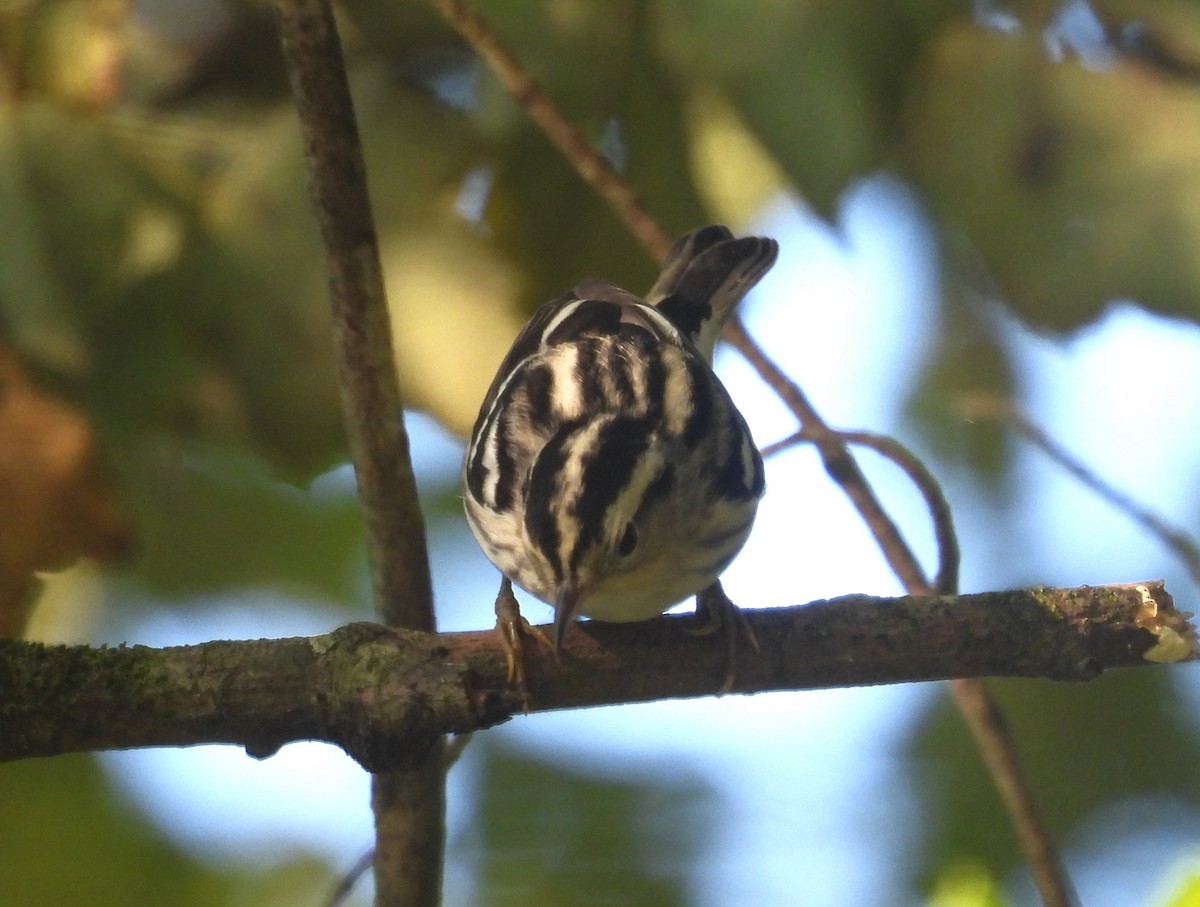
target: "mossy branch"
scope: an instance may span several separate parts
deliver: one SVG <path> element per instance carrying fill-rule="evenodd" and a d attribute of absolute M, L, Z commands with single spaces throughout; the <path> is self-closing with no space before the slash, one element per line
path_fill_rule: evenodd
<path fill-rule="evenodd" d="M 506 683 L 504 657 L 490 632 L 430 634 L 358 622 L 317 637 L 208 643 L 170 648 L 57 646 L 0 640 L 0 761 L 100 749 L 221 743 L 240 745 L 261 758 L 294 740 L 323 740 L 340 746 L 371 771 L 401 769 L 424 762 L 436 737 L 491 726 L 522 712 L 524 704 Z M 810 689 L 986 676 L 1022 676 L 1082 682 L 1111 669 L 1196 658 L 1197 633 L 1159 581 L 1134 584 L 1063 589 L 1043 588 L 956 596 L 880 598 L 856 595 L 789 608 L 746 611 L 762 649 L 740 660 L 736 693 Z M 683 632 L 693 618 L 685 615 L 626 625 L 586 622 L 571 630 L 559 662 L 548 656 L 530 658 L 531 712 L 712 695 L 724 672 L 724 646 Z"/>

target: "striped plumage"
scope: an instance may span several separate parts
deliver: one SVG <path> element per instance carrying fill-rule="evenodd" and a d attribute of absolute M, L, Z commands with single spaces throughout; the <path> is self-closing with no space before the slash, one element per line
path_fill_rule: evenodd
<path fill-rule="evenodd" d="M 588 280 L 538 310 L 516 339 L 481 406 L 463 466 L 467 518 L 484 551 L 508 579 L 555 606 L 556 644 L 570 619 L 579 614 L 610 621 L 643 620 L 710 586 L 745 543 L 763 490 L 763 467 L 747 426 L 710 365 L 713 343 L 734 306 L 773 264 L 778 246 L 767 238 L 734 239 L 725 227 L 711 226 L 690 233 L 675 244 L 662 273 L 644 301 L 602 280 Z"/>

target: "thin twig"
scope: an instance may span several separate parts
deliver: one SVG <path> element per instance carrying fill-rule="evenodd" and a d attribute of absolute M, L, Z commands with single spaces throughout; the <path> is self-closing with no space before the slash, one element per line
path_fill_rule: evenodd
<path fill-rule="evenodd" d="M 799 420 L 803 431 L 817 449 L 827 473 L 844 492 L 869 528 L 890 567 L 910 594 L 928 594 L 934 591 L 914 554 L 895 523 L 885 511 L 850 451 L 815 410 L 800 387 L 774 363 L 748 333 L 739 319 L 734 319 L 727 328 L 725 335 Z M 957 575 L 946 578 L 956 586 Z"/>
<path fill-rule="evenodd" d="M 365 166 L 341 48 L 330 0 L 276 0 L 284 55 L 300 122 L 311 194 L 327 258 L 341 401 L 362 512 L 375 602 L 383 623 L 429 631 L 435 629 L 432 589 L 425 536 L 402 411 L 376 233 L 368 194 Z M 444 842 L 444 773 L 438 748 L 432 745 L 425 761 L 405 771 L 374 775 L 372 779 L 372 804 L 376 820 L 375 871 L 377 904 L 434 907 L 439 903 Z"/>
<path fill-rule="evenodd" d="M 1016 744 L 998 706 L 981 679 L 950 680 L 952 697 L 978 748 L 1008 815 L 1045 907 L 1073 907 L 1078 900 L 1052 838 L 1036 806 L 1036 802 L 1020 764 Z M 846 446 L 822 420 L 798 386 L 771 361 L 736 320 L 725 334 L 799 419 L 804 433 L 815 443 L 827 471 L 860 512 L 889 563 L 910 594 L 955 594 L 958 588 L 957 557 L 949 558 L 946 551 L 939 551 L 940 570 L 936 587 L 930 583 L 897 527 L 883 509 Z"/>
<path fill-rule="evenodd" d="M 325 903 L 325 907 L 340 907 L 346 900 L 359 880 L 370 870 L 374 859 L 374 850 L 369 850 L 360 857 L 351 868 L 341 877 Z"/>
<path fill-rule="evenodd" d="M 1161 541 L 1183 564 L 1194 582 L 1200 585 L 1200 545 L 1184 531 L 1171 524 L 1132 497 L 1100 477 L 1009 401 L 991 394 L 964 396 L 955 402 L 955 408 L 967 419 L 987 418 L 1008 426 L 1038 448 L 1082 484 Z"/>
<path fill-rule="evenodd" d="M 961 554 L 949 504 L 936 479 L 920 459 L 894 438 L 869 432 L 835 430 L 834 434 L 843 444 L 867 447 L 875 451 L 901 469 L 921 494 L 932 520 L 935 538 L 935 546 L 939 554 L 939 566 L 933 585 L 935 590 L 951 590 L 959 570 Z M 811 440 L 805 431 L 801 430 L 762 449 L 762 457 L 768 458 L 791 446 Z"/>
<path fill-rule="evenodd" d="M 1079 902 L 1070 879 L 1063 868 L 1052 838 L 1048 832 L 1038 804 L 1027 783 L 1007 723 L 994 698 L 980 679 L 959 679 L 948 682 L 953 698 L 973 737 L 1002 800 L 1015 826 L 1015 831 L 1032 869 L 1035 882 L 1047 907 L 1075 907 Z"/>
<path fill-rule="evenodd" d="M 661 261 L 669 247 L 669 238 L 654 222 L 634 192 L 607 162 L 596 154 L 488 25 L 462 0 L 430 0 L 487 63 L 517 103 L 522 104 L 585 182 L 604 197 L 656 261 Z M 763 378 L 778 393 L 813 438 L 828 473 L 852 501 L 874 535 L 890 566 L 911 594 L 922 594 L 933 589 L 899 530 L 881 506 L 847 448 L 831 432 L 796 385 L 755 345 L 737 318 L 726 327 L 725 336 L 744 354 Z M 1044 826 L 1035 812 L 1017 813 L 1030 798 L 1004 797 L 1005 790 L 1026 789 L 1014 757 L 1008 758 L 1015 750 L 1002 722 L 985 723 L 1000 714 L 994 703 L 986 712 L 963 712 L 979 746 L 992 746 L 998 739 L 1007 741 L 1003 751 L 983 755 L 988 768 L 1006 774 L 995 779 L 1047 907 L 1066 907 L 1072 903 L 1071 887 Z M 946 592 L 957 590 L 957 575 L 946 574 L 939 579 Z M 978 681 L 960 681 L 977 685 L 974 696 L 990 696 Z"/>
<path fill-rule="evenodd" d="M 969 729 L 1009 817 L 1045 907 L 1074 907 L 1077 896 L 1021 766 L 1015 741 L 999 707 L 981 679 L 955 679 L 949 683 L 954 702 Z M 894 569 L 897 560 L 905 572 L 897 571 L 910 594 L 956 594 L 958 586 L 958 545 L 946 506 L 944 523 L 939 517 L 940 508 L 930 507 L 937 535 L 952 539 L 953 552 L 939 545 L 939 569 L 936 585 L 930 584 L 892 521 L 882 509 L 853 458 L 845 448 L 846 439 L 825 425 L 796 384 L 773 365 L 738 323 L 741 336 L 733 341 L 752 362 L 760 358 L 769 383 L 802 421 L 804 436 L 813 438 L 831 477 L 840 484 L 859 510 Z M 938 489 L 933 499 L 946 503 L 937 483 L 922 465 L 931 487 Z M 927 484 L 913 479 L 918 488 L 925 489 Z M 912 582 L 905 576 L 916 574 L 917 582 Z M 895 536 L 880 535 L 880 529 Z"/>
<path fill-rule="evenodd" d="M 457 30 L 500 81 L 508 94 L 521 106 L 568 162 L 574 166 L 585 183 L 594 189 L 622 220 L 655 261 L 663 261 L 673 242 L 647 210 L 642 200 L 608 162 L 592 148 L 585 137 L 559 110 L 550 97 L 491 28 L 468 3 L 457 0 L 429 0 L 430 4 Z"/>

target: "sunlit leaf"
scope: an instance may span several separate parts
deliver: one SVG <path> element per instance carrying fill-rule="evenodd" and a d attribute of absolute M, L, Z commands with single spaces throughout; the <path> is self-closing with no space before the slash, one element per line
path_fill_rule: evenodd
<path fill-rule="evenodd" d="M 1200 873 L 1196 873 L 1184 881 L 1177 892 L 1166 903 L 1166 907 L 1200 907 Z"/>
<path fill-rule="evenodd" d="M 702 85 L 688 99 L 686 113 L 690 144 L 690 162 L 699 193 L 715 221 L 733 225 L 744 224 L 774 197 L 789 187 L 787 176 L 727 98 L 714 89 Z"/>
<path fill-rule="evenodd" d="M 802 196 L 823 213 L 831 213 L 839 196 L 853 178 L 864 176 L 885 164 L 897 122 L 904 84 L 917 50 L 932 28 L 956 4 L 938 3 L 881 5 L 867 0 L 806 0 L 792 3 L 754 2 L 740 5 L 734 23 L 728 4 L 719 0 L 671 2 L 661 4 L 662 40 L 672 61 L 693 80 L 714 82 L 723 88 L 742 116 L 791 177 Z"/>
<path fill-rule="evenodd" d="M 20 23 L 20 85 L 23 90 L 66 105 L 83 108 L 101 108 L 112 104 L 119 96 L 121 71 L 125 55 L 125 25 L 133 4 L 128 0 L 43 0 L 28 4 Z"/>
<path fill-rule="evenodd" d="M 926 907 L 1005 907 L 1007 902 L 994 878 L 984 866 L 975 861 L 961 860 L 942 867 L 935 881 L 932 894 L 926 903 Z"/>

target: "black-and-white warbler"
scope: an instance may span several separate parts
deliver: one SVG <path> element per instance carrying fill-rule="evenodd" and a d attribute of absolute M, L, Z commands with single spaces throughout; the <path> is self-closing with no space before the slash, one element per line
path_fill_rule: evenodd
<path fill-rule="evenodd" d="M 524 683 L 519 639 L 526 630 L 512 596 L 510 581 L 554 606 L 554 647 L 558 649 L 566 626 L 577 614 L 615 623 L 652 618 L 692 594 L 713 593 L 728 606 L 716 580 L 747 540 L 764 485 L 763 465 L 745 421 L 710 366 L 716 337 L 738 302 L 774 264 L 777 242 L 754 237 L 735 239 L 727 228 L 714 225 L 695 230 L 677 241 L 645 301 L 603 280 L 589 279 L 539 309 L 517 337 L 483 401 L 465 457 L 463 483 L 467 520 L 486 554 L 505 576 L 497 602 L 498 628 L 506 644 L 511 679 Z"/>

